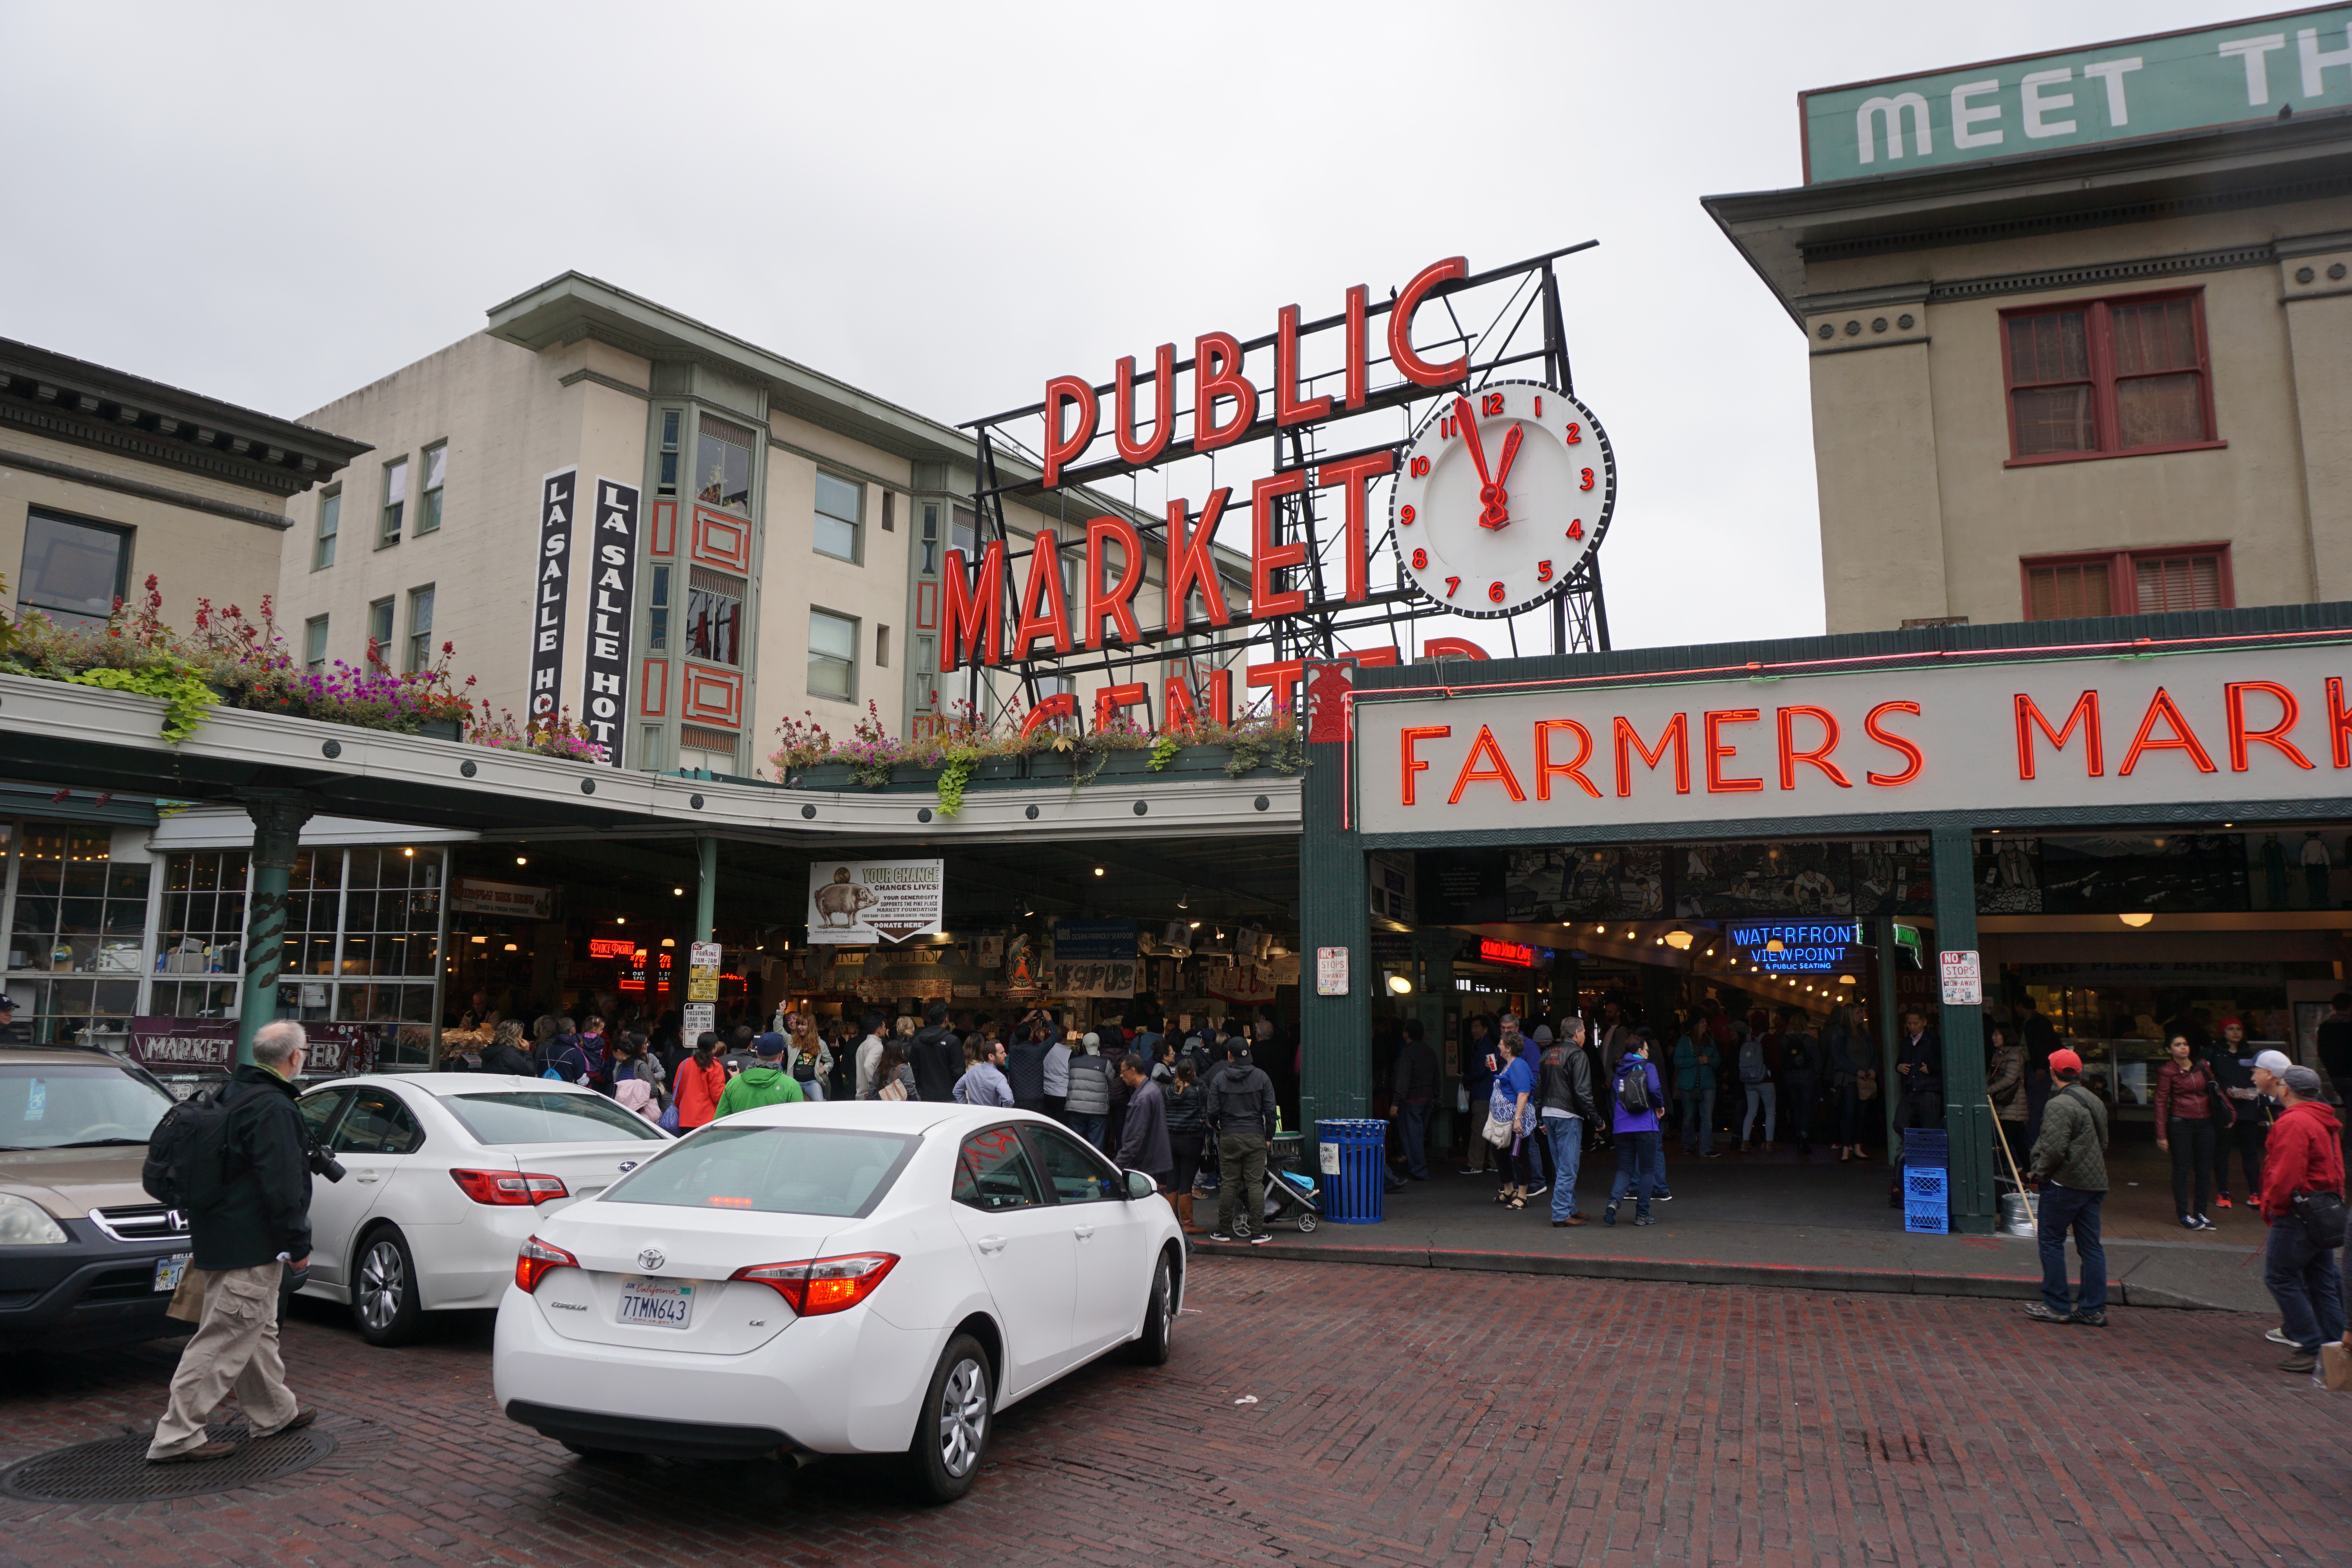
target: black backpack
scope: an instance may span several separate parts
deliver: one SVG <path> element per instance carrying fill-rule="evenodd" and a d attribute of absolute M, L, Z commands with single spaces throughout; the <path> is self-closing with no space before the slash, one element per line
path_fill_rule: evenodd
<path fill-rule="evenodd" d="M 1618 1079 L 1618 1099 L 1620 1107 L 1630 1114 L 1640 1114 L 1651 1110 L 1648 1097 L 1646 1063 L 1641 1058 L 1629 1056 L 1620 1069 Z"/>
<path fill-rule="evenodd" d="M 233 1112 L 229 1099 L 234 1085 L 226 1083 L 202 1090 L 167 1110 L 152 1131 L 141 1184 L 151 1196 L 170 1207 L 190 1211 L 205 1209 L 218 1201 L 226 1181 L 228 1131 Z"/>

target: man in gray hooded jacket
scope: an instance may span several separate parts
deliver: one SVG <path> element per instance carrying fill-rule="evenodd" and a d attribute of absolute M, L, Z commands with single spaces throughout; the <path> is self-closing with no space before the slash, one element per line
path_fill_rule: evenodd
<path fill-rule="evenodd" d="M 1219 1224 L 1210 1241 L 1244 1240 L 1259 1245 L 1270 1239 L 1263 1221 L 1267 1146 L 1276 1126 L 1277 1110 L 1274 1088 L 1267 1075 L 1249 1059 L 1246 1037 L 1236 1036 L 1224 1042 L 1225 1059 L 1211 1073 L 1205 1089 L 1206 1114 L 1219 1142 Z"/>

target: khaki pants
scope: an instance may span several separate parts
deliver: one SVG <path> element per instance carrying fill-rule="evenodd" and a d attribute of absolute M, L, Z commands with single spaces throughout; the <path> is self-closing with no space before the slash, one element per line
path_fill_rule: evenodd
<path fill-rule="evenodd" d="M 262 1266 L 206 1273 L 199 1327 L 185 1346 L 172 1383 L 168 1410 L 158 1423 L 147 1457 L 154 1460 L 189 1450 L 206 1442 L 205 1419 L 226 1394 L 234 1390 L 255 1437 L 270 1436 L 294 1418 L 299 1405 L 285 1384 L 278 1340 L 278 1310 L 284 1266 L 275 1261 Z"/>
<path fill-rule="evenodd" d="M 1219 1140 L 1219 1232 L 1237 1237 L 1260 1232 L 1265 1226 L 1265 1184 L 1268 1145 L 1263 1131 L 1253 1130 L 1223 1132 Z M 1235 1224 L 1237 1208 L 1241 1223 Z"/>

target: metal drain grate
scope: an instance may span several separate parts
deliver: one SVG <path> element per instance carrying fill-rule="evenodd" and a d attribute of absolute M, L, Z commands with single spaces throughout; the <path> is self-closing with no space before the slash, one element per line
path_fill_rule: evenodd
<path fill-rule="evenodd" d="M 111 1437 L 37 1455 L 0 1472 L 0 1495 L 32 1501 L 74 1504 L 121 1504 L 211 1495 L 272 1481 L 310 1468 L 336 1453 L 336 1436 L 315 1426 L 259 1440 L 246 1440 L 247 1429 L 239 1424 L 209 1427 L 208 1437 L 240 1439 L 239 1451 L 221 1459 L 174 1464 L 149 1464 L 144 1457 L 151 1438 L 145 1432 Z"/>

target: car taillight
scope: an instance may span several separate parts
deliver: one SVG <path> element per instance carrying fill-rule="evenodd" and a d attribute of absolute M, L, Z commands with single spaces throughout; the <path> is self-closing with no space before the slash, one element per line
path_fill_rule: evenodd
<path fill-rule="evenodd" d="M 473 1202 L 489 1205 L 531 1205 L 568 1196 L 568 1190 L 562 1179 L 547 1174 L 494 1171 L 453 1169 L 449 1174 Z"/>
<path fill-rule="evenodd" d="M 535 1293 L 536 1287 L 551 1270 L 560 1267 L 579 1267 L 576 1258 L 563 1249 L 551 1246 L 534 1236 L 527 1239 L 519 1251 L 515 1276 L 516 1285 L 529 1293 Z"/>
<path fill-rule="evenodd" d="M 856 1305 L 870 1295 L 899 1260 L 896 1254 L 874 1253 L 744 1268 L 730 1278 L 766 1285 L 782 1296 L 798 1316 L 815 1316 L 839 1312 Z"/>

